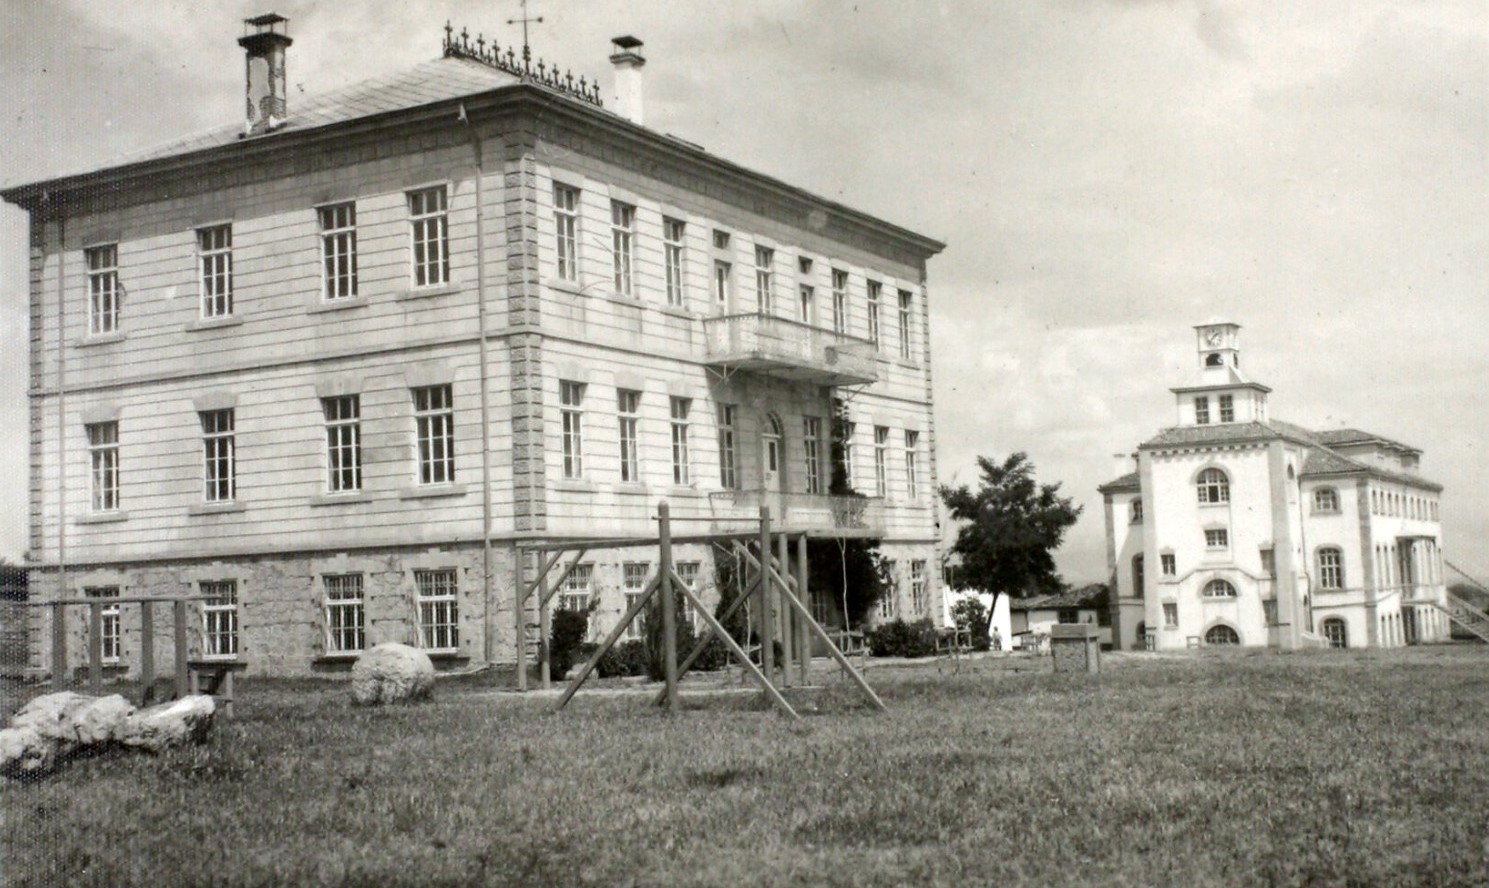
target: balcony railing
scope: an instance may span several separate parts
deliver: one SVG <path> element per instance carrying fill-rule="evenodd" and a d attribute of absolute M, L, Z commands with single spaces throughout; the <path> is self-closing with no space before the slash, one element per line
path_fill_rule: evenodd
<path fill-rule="evenodd" d="M 885 531 L 884 500 L 870 497 L 769 492 L 757 490 L 716 491 L 709 495 L 714 520 L 749 522 L 758 519 L 761 506 L 769 507 L 773 526 L 792 532 L 805 532 L 811 535 L 857 537 L 882 537 Z"/>
<path fill-rule="evenodd" d="M 705 319 L 706 362 L 730 370 L 750 371 L 788 380 L 832 386 L 869 384 L 878 380 L 878 362 L 872 343 L 829 330 L 782 318 L 758 314 L 737 314 Z"/>

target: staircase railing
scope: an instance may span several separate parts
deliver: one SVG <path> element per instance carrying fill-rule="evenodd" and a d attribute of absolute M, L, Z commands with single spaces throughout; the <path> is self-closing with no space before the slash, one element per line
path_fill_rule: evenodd
<path fill-rule="evenodd" d="M 1446 614 L 1453 624 L 1471 633 L 1485 642 L 1489 642 L 1489 615 L 1448 591 L 1445 605 L 1432 605 Z"/>

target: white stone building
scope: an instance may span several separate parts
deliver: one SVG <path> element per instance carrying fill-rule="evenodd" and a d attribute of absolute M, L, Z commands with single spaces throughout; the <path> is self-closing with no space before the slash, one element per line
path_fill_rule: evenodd
<path fill-rule="evenodd" d="M 1177 423 L 1138 446 L 1135 470 L 1103 485 L 1115 642 L 1121 649 L 1175 649 L 1215 643 L 1294 648 L 1316 643 L 1342 647 L 1384 647 L 1445 639 L 1448 635 L 1439 514 L 1442 487 L 1419 475 L 1419 449 L 1356 429 L 1312 431 L 1269 417 L 1266 386 L 1250 380 L 1241 368 L 1238 324 L 1219 322 L 1197 326 L 1197 376 L 1187 384 L 1174 389 Z"/>
<path fill-rule="evenodd" d="M 640 40 L 616 39 L 612 99 L 602 101 L 600 85 L 452 30 L 424 35 L 436 59 L 325 95 L 287 95 L 284 62 L 292 41 L 278 15 L 248 19 L 248 115 L 116 165 L 0 191 L 30 214 L 31 404 L 30 550 L 34 599 L 208 595 L 188 640 L 192 655 L 267 674 L 340 668 L 366 646 L 387 640 L 422 644 L 446 666 L 514 660 L 524 617 L 514 612 L 515 547 L 528 541 L 655 537 L 657 503 L 668 499 L 680 535 L 744 528 L 768 505 L 778 528 L 819 536 L 874 535 L 897 566 L 893 606 L 906 615 L 939 613 L 927 262 L 943 244 L 730 162 L 643 124 Z M 562 590 L 567 600 L 600 599 L 596 622 L 608 629 L 658 568 L 656 550 L 599 548 L 587 553 Z M 55 638 L 75 666 L 88 647 L 86 610 L 74 607 L 58 633 L 36 609 L 31 663 L 45 671 Z M 141 612 L 130 605 L 103 612 L 103 657 L 124 671 L 139 663 Z M 841 447 L 859 501 L 848 527 L 829 493 L 834 449 Z M 708 593 L 712 551 L 696 543 L 678 553 L 679 569 Z M 173 651 L 165 624 L 154 632 L 160 662 Z M 844 437 L 833 436 L 836 403 L 848 404 Z M 223 65 L 244 64 L 225 44 Z"/>

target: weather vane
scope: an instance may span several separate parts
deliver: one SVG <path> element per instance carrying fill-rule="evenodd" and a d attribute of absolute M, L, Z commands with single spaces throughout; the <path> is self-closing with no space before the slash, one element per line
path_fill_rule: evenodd
<path fill-rule="evenodd" d="M 522 12 L 522 17 L 514 19 L 508 19 L 506 23 L 510 25 L 520 23 L 523 29 L 523 54 L 524 69 L 529 66 L 531 56 L 529 43 L 528 28 L 529 23 L 540 23 L 544 21 L 543 17 L 529 18 L 527 14 L 527 0 L 519 0 Z"/>

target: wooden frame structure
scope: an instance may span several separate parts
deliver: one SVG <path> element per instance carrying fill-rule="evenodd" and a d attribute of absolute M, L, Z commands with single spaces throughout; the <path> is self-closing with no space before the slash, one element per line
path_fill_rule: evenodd
<path fill-rule="evenodd" d="M 673 537 L 668 502 L 658 504 L 659 537 L 652 539 L 588 540 L 518 545 L 516 556 L 517 689 L 527 691 L 527 616 L 529 600 L 536 598 L 540 678 L 544 688 L 551 687 L 550 661 L 551 599 L 590 549 L 658 546 L 660 550 L 659 572 L 629 607 L 555 703 L 554 712 L 562 710 L 655 595 L 660 594 L 665 685 L 654 702 L 672 712 L 679 710 L 678 681 L 715 636 L 780 711 L 794 719 L 801 717 L 781 693 L 781 686 L 791 686 L 793 667 L 799 684 L 807 684 L 813 636 L 877 709 L 884 712 L 886 706 L 810 612 L 804 601 L 807 587 L 807 534 L 772 530 L 769 508 L 761 506 L 758 533 L 721 534 Z M 683 543 L 709 543 L 718 548 L 728 547 L 747 567 L 751 577 L 726 612 L 715 618 L 675 572 L 672 546 Z M 708 626 L 685 657 L 678 663 L 675 592 L 680 592 Z M 752 607 L 758 616 L 760 665 L 721 626 L 742 607 Z M 528 552 L 537 555 L 537 574 L 529 581 L 525 576 Z M 774 653 L 778 638 L 784 661 L 778 686 Z M 547 579 L 567 553 L 571 559 L 550 583 Z M 796 550 L 795 571 L 791 570 L 791 545 L 793 536 Z M 757 541 L 756 552 L 750 551 L 750 541 Z"/>
<path fill-rule="evenodd" d="M 141 705 L 150 704 L 156 678 L 154 628 L 154 605 L 171 605 L 174 656 L 171 691 L 175 697 L 201 692 L 203 673 L 209 674 L 205 692 L 221 699 L 224 717 L 232 718 L 235 688 L 232 665 L 190 660 L 188 653 L 187 628 L 188 603 L 213 600 L 218 596 L 188 595 L 163 597 L 89 597 L 25 603 L 29 607 L 44 607 L 50 609 L 52 640 L 51 658 L 52 686 L 60 690 L 73 684 L 68 674 L 66 609 L 71 606 L 86 606 L 88 610 L 88 689 L 95 696 L 102 694 L 103 664 L 102 648 L 103 608 L 138 604 L 141 612 L 141 648 L 140 667 Z"/>

